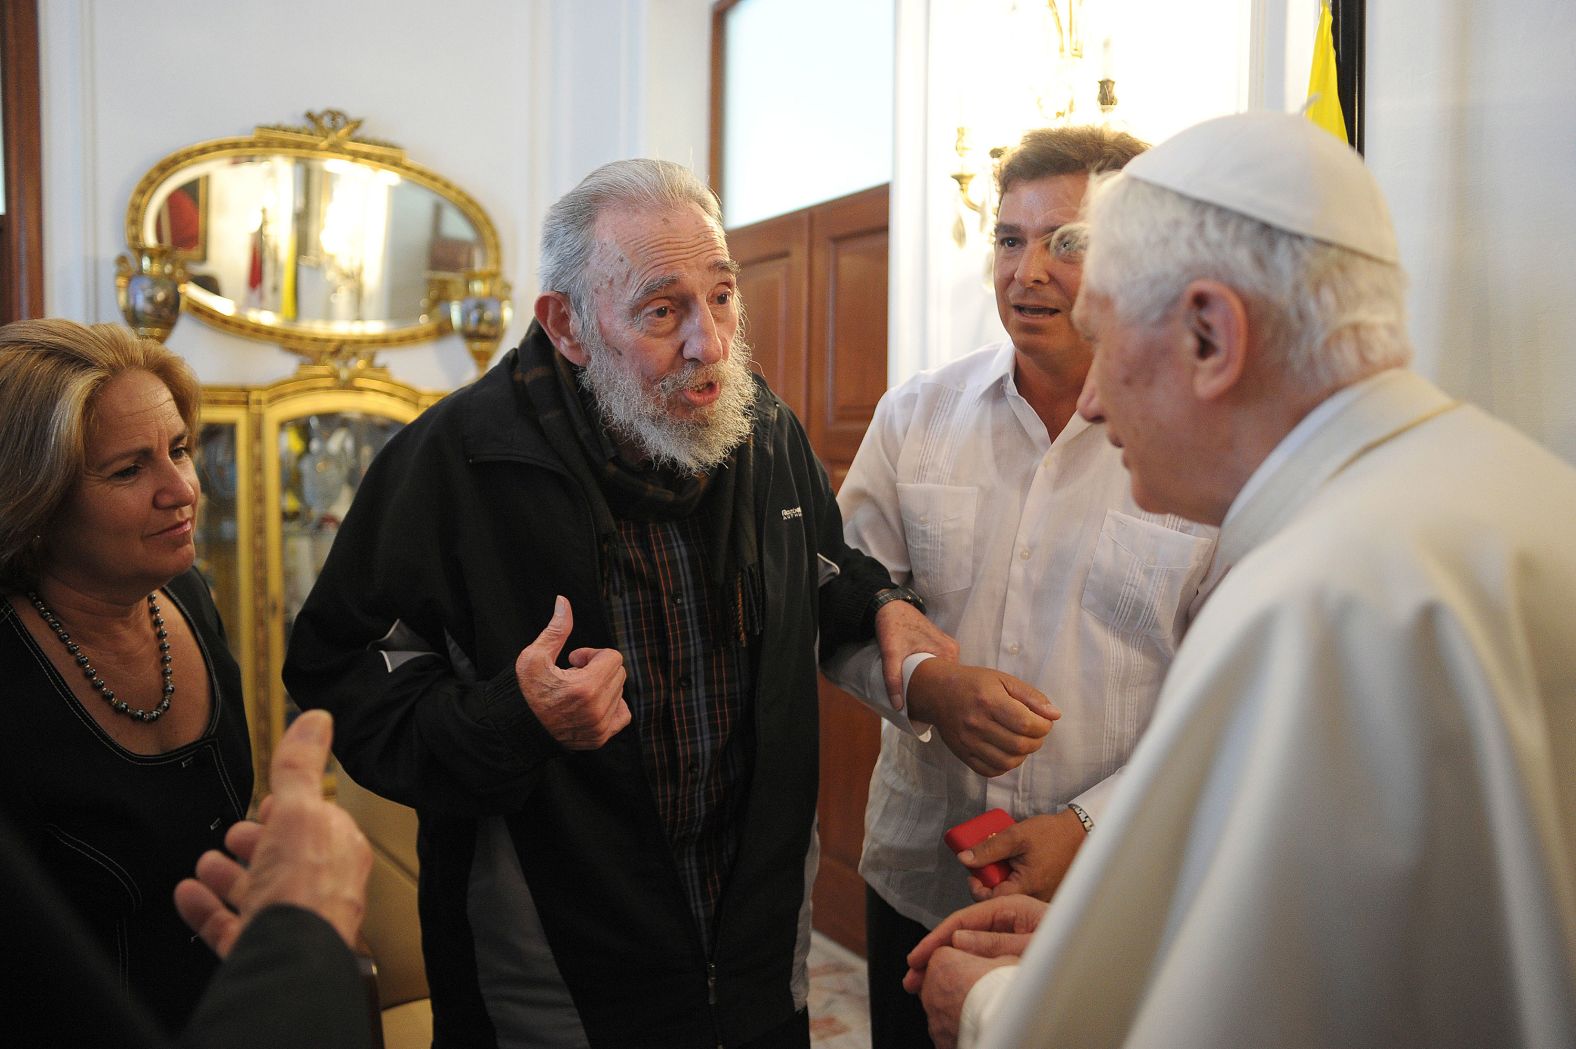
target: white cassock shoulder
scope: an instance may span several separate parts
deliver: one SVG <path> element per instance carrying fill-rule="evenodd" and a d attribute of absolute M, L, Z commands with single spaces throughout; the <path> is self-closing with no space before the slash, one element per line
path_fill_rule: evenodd
<path fill-rule="evenodd" d="M 1501 610 L 1494 595 L 1463 593 L 1438 551 L 1351 535 L 1323 512 L 1295 523 L 1238 565 L 1206 605 L 1177 656 L 1151 726 L 1102 825 L 1080 855 L 980 1044 L 984 1046 L 1286 1046 L 1576 1044 L 1570 855 L 1551 782 L 1570 774 L 1552 767 L 1533 661 L 1517 656 L 1514 632 L 1488 621 Z"/>

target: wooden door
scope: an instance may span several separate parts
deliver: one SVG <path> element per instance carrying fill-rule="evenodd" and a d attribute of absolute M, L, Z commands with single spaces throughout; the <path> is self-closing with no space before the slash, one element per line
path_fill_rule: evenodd
<path fill-rule="evenodd" d="M 805 348 L 808 319 L 808 265 L 811 217 L 806 209 L 727 232 L 730 253 L 741 268 L 737 282 L 746 318 L 746 329 L 756 366 L 773 391 L 803 420 L 808 409 L 808 355 Z"/>
<path fill-rule="evenodd" d="M 888 186 L 881 186 L 811 208 L 809 371 L 809 416 L 805 419 L 812 444 L 832 475 L 834 488 L 840 487 L 887 383 Z"/>
<path fill-rule="evenodd" d="M 0 5 L 0 66 L 5 72 L 0 85 L 0 139 L 3 143 L 4 207 L 0 207 L 0 323 L 44 315 L 42 217 L 40 70 L 37 6 L 35 0 L 5 0 Z"/>
<path fill-rule="evenodd" d="M 741 266 L 740 284 L 756 366 L 805 424 L 813 446 L 837 487 L 845 476 L 886 383 L 887 311 L 888 188 L 883 186 L 728 232 L 730 249 Z M 857 701 L 822 678 L 820 685 L 820 828 L 822 856 L 814 893 L 815 928 L 852 950 L 864 954 L 864 885 L 857 871 L 869 781 L 879 747 L 879 720 Z"/>

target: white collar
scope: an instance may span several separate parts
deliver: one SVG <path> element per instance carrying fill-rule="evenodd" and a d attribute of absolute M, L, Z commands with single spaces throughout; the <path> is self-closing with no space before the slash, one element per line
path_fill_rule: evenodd
<path fill-rule="evenodd" d="M 1374 376 L 1341 389 L 1328 397 L 1305 416 L 1288 432 L 1254 471 L 1240 490 L 1228 509 L 1221 527 L 1225 529 L 1239 513 L 1240 509 L 1251 501 L 1254 495 L 1281 467 L 1298 450 L 1307 444 L 1325 423 L 1349 403 L 1357 398 L 1368 383 L 1374 382 L 1379 376 Z"/>
<path fill-rule="evenodd" d="M 1002 392 L 1010 402 L 1015 400 L 1024 412 L 1038 420 L 1037 416 L 1017 388 L 1015 379 L 1017 358 L 1014 345 L 1008 340 L 1002 344 L 1003 348 L 994 358 L 986 375 L 987 386 L 999 384 Z M 1050 443 L 1069 442 L 1077 438 L 1087 430 L 1098 426 L 1102 441 L 1104 433 L 1104 425 L 1091 423 L 1075 410 L 1067 423 L 1059 434 L 1049 434 Z"/>
<path fill-rule="evenodd" d="M 1390 369 L 1335 392 L 1299 422 L 1256 469 L 1230 506 L 1221 527 L 1214 561 L 1189 613 L 1193 614 L 1231 568 L 1281 529 L 1327 480 L 1376 446 L 1418 422 L 1454 406 L 1454 402 L 1420 375 L 1405 369 Z"/>

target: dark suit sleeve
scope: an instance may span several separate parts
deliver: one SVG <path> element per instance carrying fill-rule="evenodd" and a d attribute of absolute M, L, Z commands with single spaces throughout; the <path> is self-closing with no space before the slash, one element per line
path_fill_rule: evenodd
<path fill-rule="evenodd" d="M 845 542 L 842 517 L 825 468 L 812 449 L 802 424 L 785 404 L 778 408 L 790 429 L 788 439 L 805 465 L 806 509 L 813 507 L 812 520 L 816 552 L 838 567 L 838 575 L 818 588 L 820 651 L 825 659 L 845 644 L 866 642 L 874 638 L 873 618 L 869 615 L 870 604 L 876 594 L 894 585 L 889 573 L 880 562 Z"/>
<path fill-rule="evenodd" d="M 256 915 L 212 980 L 180 1041 L 185 1049 L 275 1049 L 282 1046 L 316 1046 L 325 1049 L 371 1049 L 373 1015 L 367 990 L 354 955 L 329 923 L 313 913 L 297 907 L 274 906 Z"/>

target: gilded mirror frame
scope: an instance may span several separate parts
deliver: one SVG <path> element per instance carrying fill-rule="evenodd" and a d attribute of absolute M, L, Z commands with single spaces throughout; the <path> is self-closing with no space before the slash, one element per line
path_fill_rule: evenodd
<path fill-rule="evenodd" d="M 229 157 L 268 155 L 309 159 L 341 159 L 392 172 L 453 205 L 479 234 L 482 257 L 476 262 L 475 271 L 497 272 L 503 263 L 497 229 L 479 203 L 451 180 L 409 160 L 402 148 L 389 143 L 354 137 L 363 122 L 331 109 L 307 114 L 308 126 L 258 125 L 252 135 L 214 139 L 178 150 L 161 159 L 140 180 L 130 196 L 125 223 L 127 244 L 136 247 L 147 243 L 148 210 L 155 194 L 176 173 L 200 161 Z M 430 341 L 452 329 L 444 301 L 464 294 L 466 273 L 458 273 L 443 287 L 431 287 L 425 320 L 368 331 L 346 330 L 316 331 L 303 327 L 276 325 L 215 309 L 194 295 L 182 293 L 182 308 L 218 330 L 275 344 L 321 365 L 367 359 L 375 350 Z M 193 286 L 188 279 L 182 291 Z"/>

